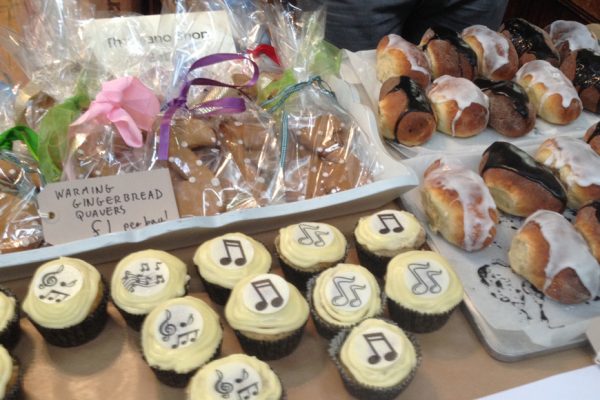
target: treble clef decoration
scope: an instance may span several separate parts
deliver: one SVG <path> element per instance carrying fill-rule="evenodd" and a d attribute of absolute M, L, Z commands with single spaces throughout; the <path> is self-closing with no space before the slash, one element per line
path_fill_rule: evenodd
<path fill-rule="evenodd" d="M 43 289 L 47 287 L 55 286 L 58 282 L 56 275 L 60 274 L 64 269 L 64 265 L 61 264 L 56 271 L 49 272 L 43 275 L 42 278 L 42 282 L 39 286 L 38 285 L 39 289 Z"/>
<path fill-rule="evenodd" d="M 223 373 L 219 370 L 217 368 L 216 373 L 218 378 L 214 386 L 215 391 L 220 394 L 222 398 L 227 399 L 228 399 L 230 394 L 234 389 L 234 385 L 228 382 L 223 381 L 223 377 L 224 377 Z"/>
<path fill-rule="evenodd" d="M 167 343 L 173 334 L 174 335 L 177 331 L 177 327 L 169 322 L 172 316 L 171 312 L 169 310 L 165 310 L 166 316 L 165 320 L 161 323 L 159 327 L 159 331 L 162 336 L 162 340 Z"/>

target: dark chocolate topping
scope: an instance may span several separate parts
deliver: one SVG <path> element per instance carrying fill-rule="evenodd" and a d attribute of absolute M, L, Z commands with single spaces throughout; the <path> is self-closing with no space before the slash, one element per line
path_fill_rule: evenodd
<path fill-rule="evenodd" d="M 528 109 L 529 100 L 528 96 L 524 89 L 518 84 L 512 81 L 493 81 L 482 78 L 478 78 L 473 82 L 484 92 L 488 90 L 496 94 L 503 95 L 511 99 L 514 109 L 525 118 L 528 118 L 529 114 L 529 107 Z"/>
<path fill-rule="evenodd" d="M 574 85 L 578 88 L 578 92 L 590 86 L 594 86 L 600 90 L 600 55 L 597 54 L 587 49 L 582 49 L 577 52 L 576 59 L 576 65 L 575 76 L 573 80 Z"/>
<path fill-rule="evenodd" d="M 548 190 L 551 194 L 565 204 L 567 199 L 565 189 L 553 173 L 549 169 L 522 150 L 515 146 L 507 142 L 496 141 L 485 150 L 484 154 L 487 153 L 487 160 L 481 171 L 482 176 L 489 168 L 502 168 L 513 172 L 523 177 L 539 184 Z"/>
<path fill-rule="evenodd" d="M 401 76 L 398 84 L 389 91 L 388 94 L 393 92 L 402 91 L 406 94 L 408 101 L 408 106 L 404 113 L 399 116 L 394 127 L 394 132 L 396 132 L 400 123 L 404 116 L 413 111 L 425 112 L 432 114 L 433 112 L 430 104 L 423 89 L 412 79 L 406 76 Z"/>
<path fill-rule="evenodd" d="M 457 32 L 448 28 L 441 26 L 435 26 L 431 28 L 434 32 L 434 36 L 430 40 L 444 40 L 449 42 L 456 48 L 458 52 L 462 53 L 467 59 L 470 65 L 475 68 L 477 65 L 477 58 L 475 53 L 465 41 L 459 36 Z M 425 49 L 427 46 L 425 44 Z"/>
<path fill-rule="evenodd" d="M 539 59 L 544 59 L 544 60 L 552 58 L 558 59 L 557 53 L 548 45 L 542 32 L 536 27 L 525 20 L 520 18 L 513 18 L 504 22 L 505 29 L 511 33 L 512 42 L 516 49 L 519 56 L 520 56 L 528 52 L 533 54 Z"/>
<path fill-rule="evenodd" d="M 597 123 L 594 130 L 588 139 L 587 138 L 587 143 L 589 143 L 596 137 L 600 135 L 600 123 Z"/>

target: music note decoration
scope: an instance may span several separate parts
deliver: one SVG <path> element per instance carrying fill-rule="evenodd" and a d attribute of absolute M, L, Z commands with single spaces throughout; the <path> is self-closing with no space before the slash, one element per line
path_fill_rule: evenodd
<path fill-rule="evenodd" d="M 362 335 L 364 338 L 372 353 L 367 360 L 369 364 L 374 365 L 380 363 L 382 359 L 381 355 L 377 348 L 382 346 L 375 346 L 379 344 L 384 346 L 383 356 L 383 360 L 390 362 L 396 359 L 398 355 L 396 351 L 392 346 L 388 339 L 383 332 L 376 332 L 372 333 L 367 333 Z"/>
<path fill-rule="evenodd" d="M 313 225 L 306 223 L 301 223 L 297 225 L 299 230 L 301 234 L 297 237 L 297 241 L 300 245 L 307 246 L 319 247 L 323 247 L 331 241 L 333 236 L 332 232 L 328 229 L 319 225 Z"/>
<path fill-rule="evenodd" d="M 35 295 L 41 300 L 47 303 L 60 303 L 68 299 L 77 293 L 81 289 L 83 282 L 82 276 L 78 269 L 70 265 L 60 264 L 57 268 L 43 274 L 34 287 Z"/>
<path fill-rule="evenodd" d="M 219 259 L 219 261 L 222 266 L 230 265 L 233 261 L 236 266 L 241 266 L 246 265 L 247 261 L 243 246 L 240 240 L 224 239 L 222 241 L 226 254 L 226 256 Z M 233 260 L 231 253 L 232 250 L 237 250 L 240 255 Z"/>
<path fill-rule="evenodd" d="M 377 214 L 378 219 L 383 226 L 379 230 L 379 234 L 387 234 L 391 232 L 398 233 L 403 232 L 404 228 L 394 213 L 383 213 L 381 214 Z"/>
<path fill-rule="evenodd" d="M 441 284 L 434 277 L 444 274 L 441 269 L 434 269 L 429 262 L 423 263 L 425 264 L 413 263 L 408 265 L 408 269 L 416 281 L 411 287 L 412 294 L 419 295 L 431 294 L 435 295 L 441 293 L 443 289 Z"/>
<path fill-rule="evenodd" d="M 224 373 L 217 369 L 215 371 L 217 375 L 217 380 L 214 386 L 214 390 L 219 394 L 220 394 L 223 399 L 228 399 L 230 394 L 234 390 L 234 386 L 232 383 L 224 381 Z"/>
<path fill-rule="evenodd" d="M 327 292 L 330 293 L 331 303 L 334 306 L 343 308 L 347 307 L 353 309 L 359 308 L 365 304 L 364 300 L 369 298 L 371 291 L 369 285 L 362 279 L 357 280 L 357 275 L 347 276 L 342 276 L 338 275 L 333 277 L 331 280 L 331 285 Z"/>
<path fill-rule="evenodd" d="M 269 274 L 263 274 L 257 276 L 244 287 L 243 295 L 245 304 L 249 309 L 263 313 L 273 313 L 284 307 L 288 300 L 289 296 L 289 290 L 288 283 L 282 278 L 277 275 Z"/>
<path fill-rule="evenodd" d="M 121 278 L 121 282 L 127 291 L 138 295 L 147 296 L 152 295 L 162 288 L 161 287 L 167 283 L 169 276 L 169 271 L 167 266 L 160 260 L 144 260 L 136 264 L 132 264 L 129 268 L 125 269 Z"/>
<path fill-rule="evenodd" d="M 182 305 L 176 305 L 164 310 L 164 317 L 157 321 L 157 337 L 160 337 L 160 343 L 167 348 L 176 349 L 184 347 L 196 342 L 203 328 L 203 320 L 198 311 L 190 307 Z"/>
<path fill-rule="evenodd" d="M 216 393 L 220 395 L 222 399 L 229 399 L 232 393 L 236 394 L 235 400 L 249 400 L 253 397 L 258 396 L 261 390 L 261 382 L 260 377 L 254 369 L 241 366 L 245 364 L 235 364 L 233 365 L 224 365 L 222 369 L 215 369 L 216 380 L 213 386 Z"/>

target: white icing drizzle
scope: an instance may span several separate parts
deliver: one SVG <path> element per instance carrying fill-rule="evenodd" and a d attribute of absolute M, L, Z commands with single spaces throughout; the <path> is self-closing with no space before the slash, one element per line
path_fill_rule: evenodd
<path fill-rule="evenodd" d="M 466 36 L 474 36 L 483 48 L 483 62 L 479 65 L 483 67 L 482 75 L 488 77 L 495 72 L 495 71 L 508 63 L 509 44 L 507 39 L 501 34 L 490 29 L 483 25 L 473 25 L 463 30 L 462 34 L 463 38 Z"/>
<path fill-rule="evenodd" d="M 578 22 L 574 21 L 556 20 L 550 26 L 550 36 L 554 44 L 558 47 L 565 42 L 568 42 L 570 51 L 573 51 L 581 49 L 589 49 L 595 51 L 600 50 L 598 43 L 598 40 L 595 36 L 586 26 Z"/>
<path fill-rule="evenodd" d="M 515 80 L 527 89 L 538 83 L 543 84 L 547 89 L 540 99 L 538 106 L 538 112 L 541 110 L 547 98 L 555 94 L 561 95 L 563 108 L 568 108 L 572 101 L 575 100 L 581 104 L 579 97 L 571 81 L 557 68 L 553 66 L 548 62 L 544 60 L 533 60 L 523 65 L 516 73 Z M 531 76 L 531 81 L 525 86 L 523 80 L 527 75 Z"/>
<path fill-rule="evenodd" d="M 545 142 L 542 146 L 548 147 L 552 150 L 551 154 L 544 162 L 545 165 L 558 170 L 564 167 L 568 166 L 570 170 L 570 174 L 564 174 L 567 185 L 577 184 L 582 187 L 594 185 L 600 185 L 600 158 L 588 144 L 578 139 L 569 137 L 556 137 Z M 556 146 L 551 146 L 553 142 Z"/>
<path fill-rule="evenodd" d="M 584 239 L 566 219 L 561 215 L 555 212 L 544 210 L 539 210 L 525 220 L 524 226 L 529 222 L 535 222 L 540 228 L 542 234 L 549 246 L 549 255 L 548 262 L 545 269 L 546 275 L 544 290 L 550 285 L 554 277 L 561 271 L 566 268 L 570 268 L 574 269 L 582 283 L 589 290 L 592 299 L 597 296 L 600 290 L 600 266 L 597 261 L 591 253 Z"/>
<path fill-rule="evenodd" d="M 428 76 L 430 76 L 428 61 L 421 50 L 413 44 L 407 41 L 400 36 L 395 34 L 389 34 L 387 48 L 394 48 L 403 52 L 410 64 L 412 70 L 420 72 Z"/>
<path fill-rule="evenodd" d="M 427 94 L 431 102 L 435 104 L 440 104 L 449 101 L 455 101 L 459 111 L 455 115 L 452 121 L 451 132 L 455 137 L 455 127 L 456 123 L 462 114 L 463 110 L 474 103 L 482 105 L 488 111 L 489 100 L 485 94 L 472 82 L 464 78 L 454 77 L 447 75 L 443 75 L 435 80 L 428 90 Z"/>
<path fill-rule="evenodd" d="M 496 205 L 489 191 L 482 178 L 474 172 L 468 169 L 457 160 L 440 158 L 440 167 L 433 170 L 425 177 L 425 181 L 436 187 L 442 187 L 456 192 L 458 196 L 463 209 L 463 226 L 464 232 L 463 247 L 468 251 L 478 250 L 482 248 L 488 233 L 494 226 L 494 222 L 489 214 L 490 209 L 496 211 Z"/>

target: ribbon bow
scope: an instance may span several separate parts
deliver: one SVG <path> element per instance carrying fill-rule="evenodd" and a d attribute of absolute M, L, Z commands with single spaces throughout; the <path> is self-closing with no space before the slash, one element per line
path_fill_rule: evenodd
<path fill-rule="evenodd" d="M 156 116 L 160 111 L 160 104 L 155 94 L 138 79 L 134 77 L 123 77 L 102 84 L 102 88 L 86 112 L 70 125 L 75 126 L 95 120 L 102 124 L 113 123 L 127 145 L 131 147 L 138 148 L 143 145 L 143 138 L 141 130 L 150 131 Z"/>

